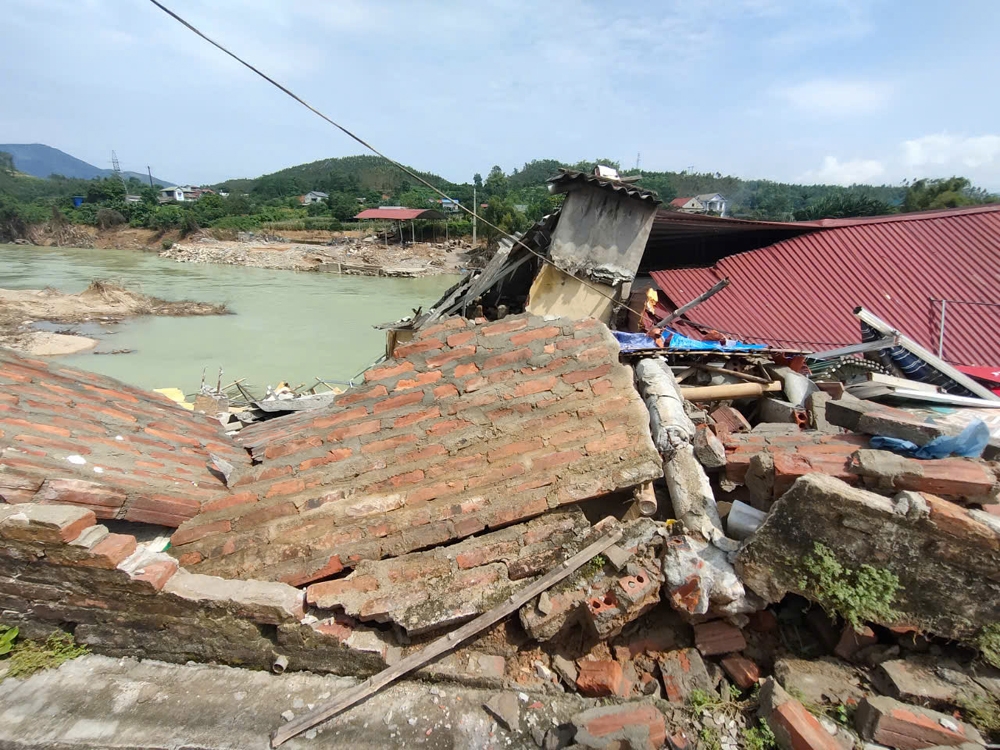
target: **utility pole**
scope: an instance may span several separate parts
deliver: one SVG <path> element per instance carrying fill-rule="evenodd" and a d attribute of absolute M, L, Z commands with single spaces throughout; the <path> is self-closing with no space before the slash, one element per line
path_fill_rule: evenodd
<path fill-rule="evenodd" d="M 123 186 L 123 190 L 127 196 L 127 184 L 124 176 L 120 168 L 120 165 L 115 151 L 112 149 L 112 166 L 114 174 L 120 181 Z"/>
<path fill-rule="evenodd" d="M 472 245 L 474 249 L 477 242 L 477 224 L 478 208 L 479 208 L 477 199 L 476 188 L 474 184 L 473 191 L 473 209 L 472 232 Z"/>
<path fill-rule="evenodd" d="M 155 189 L 151 174 L 151 169 L 147 164 L 147 170 L 149 177 L 149 181 L 150 187 Z"/>

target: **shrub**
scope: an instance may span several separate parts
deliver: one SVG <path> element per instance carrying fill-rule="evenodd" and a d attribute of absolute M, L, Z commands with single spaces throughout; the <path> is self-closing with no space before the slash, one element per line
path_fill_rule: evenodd
<path fill-rule="evenodd" d="M 119 226 L 126 223 L 125 217 L 119 212 L 113 209 L 107 208 L 100 208 L 96 214 L 96 224 L 99 229 L 108 229 L 114 226 Z"/>
<path fill-rule="evenodd" d="M 898 614 L 892 607 L 899 584 L 899 578 L 892 572 L 865 564 L 856 569 L 852 569 L 840 563 L 829 548 L 817 541 L 813 551 L 802 562 L 807 574 L 800 582 L 800 588 L 829 612 L 841 615 L 854 629 L 860 629 L 865 622 L 890 623 L 898 619 Z"/>
<path fill-rule="evenodd" d="M 171 239 L 165 239 L 161 241 L 161 246 L 163 250 L 169 250 L 173 247 L 174 243 Z"/>
<path fill-rule="evenodd" d="M 211 228 L 215 229 L 240 231 L 247 232 L 256 230 L 260 225 L 260 220 L 254 216 L 226 216 L 211 223 Z"/>

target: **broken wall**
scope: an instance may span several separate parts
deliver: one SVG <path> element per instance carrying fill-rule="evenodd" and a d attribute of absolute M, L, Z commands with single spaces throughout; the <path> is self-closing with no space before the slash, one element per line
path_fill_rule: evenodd
<path fill-rule="evenodd" d="M 186 567 L 204 573 L 285 581 L 296 585 L 328 577 L 363 560 L 395 556 L 504 526 L 571 503 L 633 487 L 662 475 L 661 462 L 649 435 L 648 414 L 632 385 L 630 371 L 618 363 L 618 346 L 608 329 L 596 320 L 550 320 L 524 315 L 480 325 L 458 317 L 420 331 L 411 342 L 396 347 L 396 358 L 366 372 L 364 385 L 338 397 L 331 408 L 278 419 L 243 430 L 238 439 L 252 454 L 256 466 L 233 482 L 233 496 L 183 525 L 173 537 L 173 552 Z"/>

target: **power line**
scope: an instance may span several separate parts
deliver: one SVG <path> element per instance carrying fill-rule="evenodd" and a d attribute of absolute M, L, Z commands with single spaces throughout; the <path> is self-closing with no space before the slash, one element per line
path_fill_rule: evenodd
<path fill-rule="evenodd" d="M 356 134 L 338 123 L 308 103 L 289 89 L 205 34 L 189 22 L 157 0 L 150 0 L 151 3 L 194 33 L 277 88 L 303 106 L 346 135 L 447 200 L 452 201 L 462 210 L 508 238 L 544 262 L 557 268 L 559 267 L 548 258 L 531 248 L 524 242 L 479 216 L 477 212 L 452 199 L 444 192 L 417 173 L 382 152 Z M 574 277 L 584 285 L 610 301 L 618 308 L 625 308 L 638 315 L 642 312 L 630 308 L 624 303 L 605 293 L 598 287 L 579 277 Z"/>

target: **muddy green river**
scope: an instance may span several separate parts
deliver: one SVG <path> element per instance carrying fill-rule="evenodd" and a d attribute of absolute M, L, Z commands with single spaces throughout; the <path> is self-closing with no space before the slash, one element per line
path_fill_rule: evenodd
<path fill-rule="evenodd" d="M 207 381 L 214 384 L 222 366 L 224 385 L 241 377 L 256 390 L 283 380 L 293 385 L 314 383 L 317 378 L 344 383 L 384 353 L 385 335 L 371 326 L 409 315 L 414 307 L 431 305 L 456 279 L 452 275 L 410 279 L 343 276 L 206 264 L 177 263 L 145 252 L 70 248 L 45 248 L 0 245 L 0 289 L 39 289 L 49 286 L 72 293 L 84 290 L 93 278 L 113 280 L 150 295 L 171 300 L 187 299 L 228 304 L 234 315 L 180 318 L 146 317 L 108 326 L 93 324 L 71 326 L 74 330 L 101 340 L 96 350 L 58 359 L 74 366 L 105 374 L 144 388 L 179 387 L 187 394 L 197 391 L 204 369 Z M 92 352 L 132 349 L 133 353 L 98 355 Z M 47 331 L 63 327 L 46 326 Z"/>

